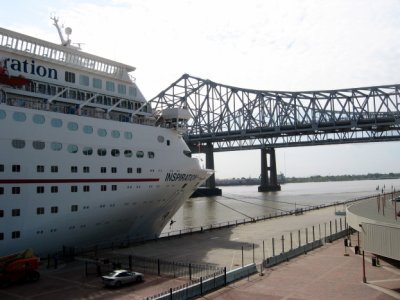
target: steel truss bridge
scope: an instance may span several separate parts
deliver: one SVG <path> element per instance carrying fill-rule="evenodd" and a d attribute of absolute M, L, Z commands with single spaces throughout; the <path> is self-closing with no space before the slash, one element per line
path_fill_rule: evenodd
<path fill-rule="evenodd" d="M 185 138 L 188 144 L 194 149 L 211 144 L 214 152 L 253 149 L 257 149 L 334 144 L 391 141 L 400 140 L 400 84 L 335 90 L 294 92 L 257 90 L 229 86 L 185 74 L 151 100 L 153 109 L 157 111 L 167 108 L 176 107 L 187 108 L 193 118 L 188 122 L 188 130 Z"/>

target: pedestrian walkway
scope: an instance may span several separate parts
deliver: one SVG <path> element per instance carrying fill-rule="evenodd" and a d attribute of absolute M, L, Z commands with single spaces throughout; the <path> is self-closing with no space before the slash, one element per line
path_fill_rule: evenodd
<path fill-rule="evenodd" d="M 381 267 L 372 267 L 370 254 L 366 254 L 366 273 L 367 283 L 363 283 L 362 262 L 362 256 L 354 254 L 354 248 L 346 248 L 349 256 L 345 256 L 344 240 L 342 239 L 331 244 L 327 244 L 322 247 L 290 261 L 269 269 L 265 269 L 262 276 L 258 274 L 246 278 L 205 296 L 201 299 L 215 300 L 256 299 L 278 300 L 283 299 L 353 299 L 377 299 L 381 300 L 390 299 L 400 299 L 400 270 L 380 260 Z M 352 238 L 352 245 L 357 244 L 356 233 Z"/>

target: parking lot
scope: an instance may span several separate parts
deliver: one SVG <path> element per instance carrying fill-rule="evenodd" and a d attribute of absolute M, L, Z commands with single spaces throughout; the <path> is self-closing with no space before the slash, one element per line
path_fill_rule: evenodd
<path fill-rule="evenodd" d="M 41 270 L 41 278 L 38 282 L 15 284 L 6 288 L 0 289 L 0 299 L 63 299 L 120 299 L 129 296 L 129 299 L 143 299 L 165 291 L 172 287 L 180 286 L 188 282 L 187 279 L 159 277 L 154 275 L 144 274 L 145 278 L 144 282 L 125 285 L 119 288 L 114 288 L 104 287 L 100 277 L 94 275 L 85 276 L 85 265 L 81 262 L 74 262 L 67 265 L 62 265 L 57 269 L 48 269 L 44 266 Z"/>

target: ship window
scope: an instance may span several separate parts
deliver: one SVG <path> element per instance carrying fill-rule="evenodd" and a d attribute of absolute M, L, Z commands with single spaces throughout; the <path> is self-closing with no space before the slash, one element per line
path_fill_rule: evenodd
<path fill-rule="evenodd" d="M 12 146 L 17 149 L 23 149 L 25 146 L 25 141 L 23 140 L 18 139 L 14 139 L 13 141 L 12 139 Z"/>
<path fill-rule="evenodd" d="M 58 213 L 58 207 L 57 206 L 53 206 L 52 208 L 51 206 L 51 213 Z"/>
<path fill-rule="evenodd" d="M 89 86 L 89 77 L 85 75 L 79 75 L 79 84 L 85 86 Z"/>
<path fill-rule="evenodd" d="M 0 232 L 0 240 L 4 240 L 4 233 L 2 232 Z"/>
<path fill-rule="evenodd" d="M 85 192 L 89 192 L 90 190 L 90 186 L 88 185 L 84 185 L 83 188 L 84 193 Z"/>
<path fill-rule="evenodd" d="M 158 142 L 163 143 L 164 141 L 164 137 L 160 135 L 160 136 L 157 137 Z"/>
<path fill-rule="evenodd" d="M 150 151 L 148 153 L 148 158 L 153 159 L 155 156 L 154 152 Z"/>
<path fill-rule="evenodd" d="M 53 118 L 51 121 L 51 125 L 54 127 L 58 128 L 62 127 L 62 120 L 57 118 Z"/>
<path fill-rule="evenodd" d="M 51 172 L 53 173 L 57 173 L 58 171 L 58 166 L 51 166 Z"/>
<path fill-rule="evenodd" d="M 20 209 L 12 209 L 12 215 L 13 217 L 18 216 L 20 216 Z"/>
<path fill-rule="evenodd" d="M 32 119 L 35 124 L 44 124 L 45 122 L 45 117 L 43 115 L 39 115 L 37 114 L 33 116 Z"/>
<path fill-rule="evenodd" d="M 70 72 L 66 71 L 65 74 L 65 80 L 66 82 L 75 83 L 75 73 Z"/>
<path fill-rule="evenodd" d="M 107 133 L 106 129 L 100 128 L 99 127 L 98 131 L 97 131 L 99 136 L 104 137 L 108 134 Z"/>
<path fill-rule="evenodd" d="M 92 134 L 93 132 L 93 127 L 91 126 L 85 125 L 83 128 L 83 132 L 87 134 Z"/>
<path fill-rule="evenodd" d="M 117 173 L 117 168 L 116 167 L 112 167 L 111 169 L 111 173 Z"/>
<path fill-rule="evenodd" d="M 43 207 L 38 207 L 37 210 L 37 214 L 40 215 L 45 213 L 45 208 Z"/>
<path fill-rule="evenodd" d="M 52 142 L 51 145 L 52 150 L 56 151 L 60 151 L 62 148 L 62 144 L 57 142 Z"/>
<path fill-rule="evenodd" d="M 37 150 L 43 150 L 45 147 L 45 142 L 39 141 L 33 141 L 32 144 L 33 148 Z"/>
<path fill-rule="evenodd" d="M 58 186 L 51 186 L 51 193 L 58 193 Z"/>
<path fill-rule="evenodd" d="M 12 194 L 20 194 L 20 187 L 12 187 Z"/>
<path fill-rule="evenodd" d="M 101 167 L 101 173 L 106 173 L 106 167 Z"/>
<path fill-rule="evenodd" d="M 84 166 L 83 169 L 84 174 L 85 173 L 89 173 L 90 171 L 90 170 L 89 166 Z"/>
<path fill-rule="evenodd" d="M 132 173 L 132 168 L 130 167 L 127 168 L 127 173 Z"/>
<path fill-rule="evenodd" d="M 86 155 L 92 155 L 93 153 L 93 149 L 90 147 L 84 147 L 83 150 L 83 154 Z"/>
<path fill-rule="evenodd" d="M 112 191 L 116 191 L 117 189 L 117 185 L 112 185 Z"/>
<path fill-rule="evenodd" d="M 37 172 L 44 172 L 44 168 L 46 168 L 42 165 L 37 165 Z"/>
<path fill-rule="evenodd" d="M 69 145 L 68 145 L 67 149 L 69 153 L 77 153 L 78 151 L 78 146 L 71 144 Z"/>
<path fill-rule="evenodd" d="M 101 185 L 101 191 L 107 191 L 107 185 Z"/>
<path fill-rule="evenodd" d="M 142 151 L 137 151 L 136 153 L 136 157 L 141 158 L 145 157 L 144 156 L 144 152 Z"/>
<path fill-rule="evenodd" d="M 119 138 L 120 136 L 120 132 L 116 130 L 113 130 L 111 133 L 112 137 L 115 138 Z"/>
<path fill-rule="evenodd" d="M 21 168 L 20 165 L 12 165 L 12 172 L 20 172 Z"/>
<path fill-rule="evenodd" d="M 4 166 L 2 163 L 0 166 L 0 172 L 4 172 Z"/>
<path fill-rule="evenodd" d="M 125 95 L 126 93 L 126 86 L 121 84 L 118 84 L 118 93 L 121 94 Z"/>
<path fill-rule="evenodd" d="M 121 152 L 117 149 L 112 149 L 111 151 L 111 155 L 115 157 L 119 157 L 120 153 Z"/>
<path fill-rule="evenodd" d="M 115 90 L 115 86 L 114 82 L 106 81 L 106 90 L 112 92 L 116 91 Z"/>
<path fill-rule="evenodd" d="M 4 210 L 0 210 L 0 218 L 4 217 Z"/>
<path fill-rule="evenodd" d="M 167 140 L 166 142 L 167 146 L 170 146 L 170 140 Z"/>
<path fill-rule="evenodd" d="M 11 239 L 16 239 L 20 238 L 20 231 L 13 231 L 11 237 L 13 238 Z"/>
<path fill-rule="evenodd" d="M 77 173 L 78 171 L 78 167 L 76 166 L 71 166 L 71 172 L 73 173 Z"/>
<path fill-rule="evenodd" d="M 133 154 L 131 150 L 125 150 L 124 153 L 125 157 L 132 157 Z"/>
<path fill-rule="evenodd" d="M 129 87 L 129 96 L 135 97 L 136 95 L 136 88 L 134 87 Z"/>
<path fill-rule="evenodd" d="M 124 132 L 124 135 L 125 139 L 131 140 L 132 138 L 132 133 L 130 132 Z"/>
<path fill-rule="evenodd" d="M 19 112 L 15 112 L 14 111 L 13 116 L 14 121 L 20 122 L 24 122 L 26 121 L 26 117 L 25 113 Z"/>
<path fill-rule="evenodd" d="M 38 186 L 37 189 L 37 193 L 44 193 L 44 186 Z"/>
<path fill-rule="evenodd" d="M 69 130 L 74 131 L 78 130 L 78 124 L 75 122 L 69 122 L 67 126 Z"/>
<path fill-rule="evenodd" d="M 0 119 L 5 119 L 6 117 L 6 112 L 4 110 L 0 110 Z"/>
<path fill-rule="evenodd" d="M 137 173 L 141 173 L 142 171 L 142 169 L 141 168 L 137 168 Z"/>
<path fill-rule="evenodd" d="M 78 192 L 78 187 L 76 186 L 71 186 L 71 192 Z"/>
<path fill-rule="evenodd" d="M 4 187 L 0 187 L 0 194 L 4 194 Z"/>
<path fill-rule="evenodd" d="M 78 211 L 78 205 L 71 205 L 71 211 L 74 212 Z"/>
<path fill-rule="evenodd" d="M 97 151 L 98 155 L 101 156 L 105 156 L 107 154 L 107 150 L 103 148 L 99 148 Z"/>
<path fill-rule="evenodd" d="M 101 89 L 102 87 L 102 80 L 97 78 L 93 78 L 92 83 L 94 88 Z"/>

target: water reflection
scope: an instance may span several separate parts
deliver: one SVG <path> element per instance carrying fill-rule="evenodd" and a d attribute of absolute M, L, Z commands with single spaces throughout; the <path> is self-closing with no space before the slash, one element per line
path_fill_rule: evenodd
<path fill-rule="evenodd" d="M 222 187 L 223 192 L 223 196 L 188 199 L 178 211 L 172 219 L 176 222 L 171 226 L 167 225 L 163 232 L 178 230 L 185 228 L 196 227 L 252 217 L 265 216 L 311 205 L 330 204 L 328 203 L 340 202 L 377 193 L 376 186 L 385 187 L 387 193 L 393 188 L 400 190 L 400 179 L 391 180 L 387 180 L 373 180 L 338 182 L 304 183 L 288 184 L 282 185 L 282 191 L 277 192 L 259 193 L 256 186 L 240 186 Z"/>

